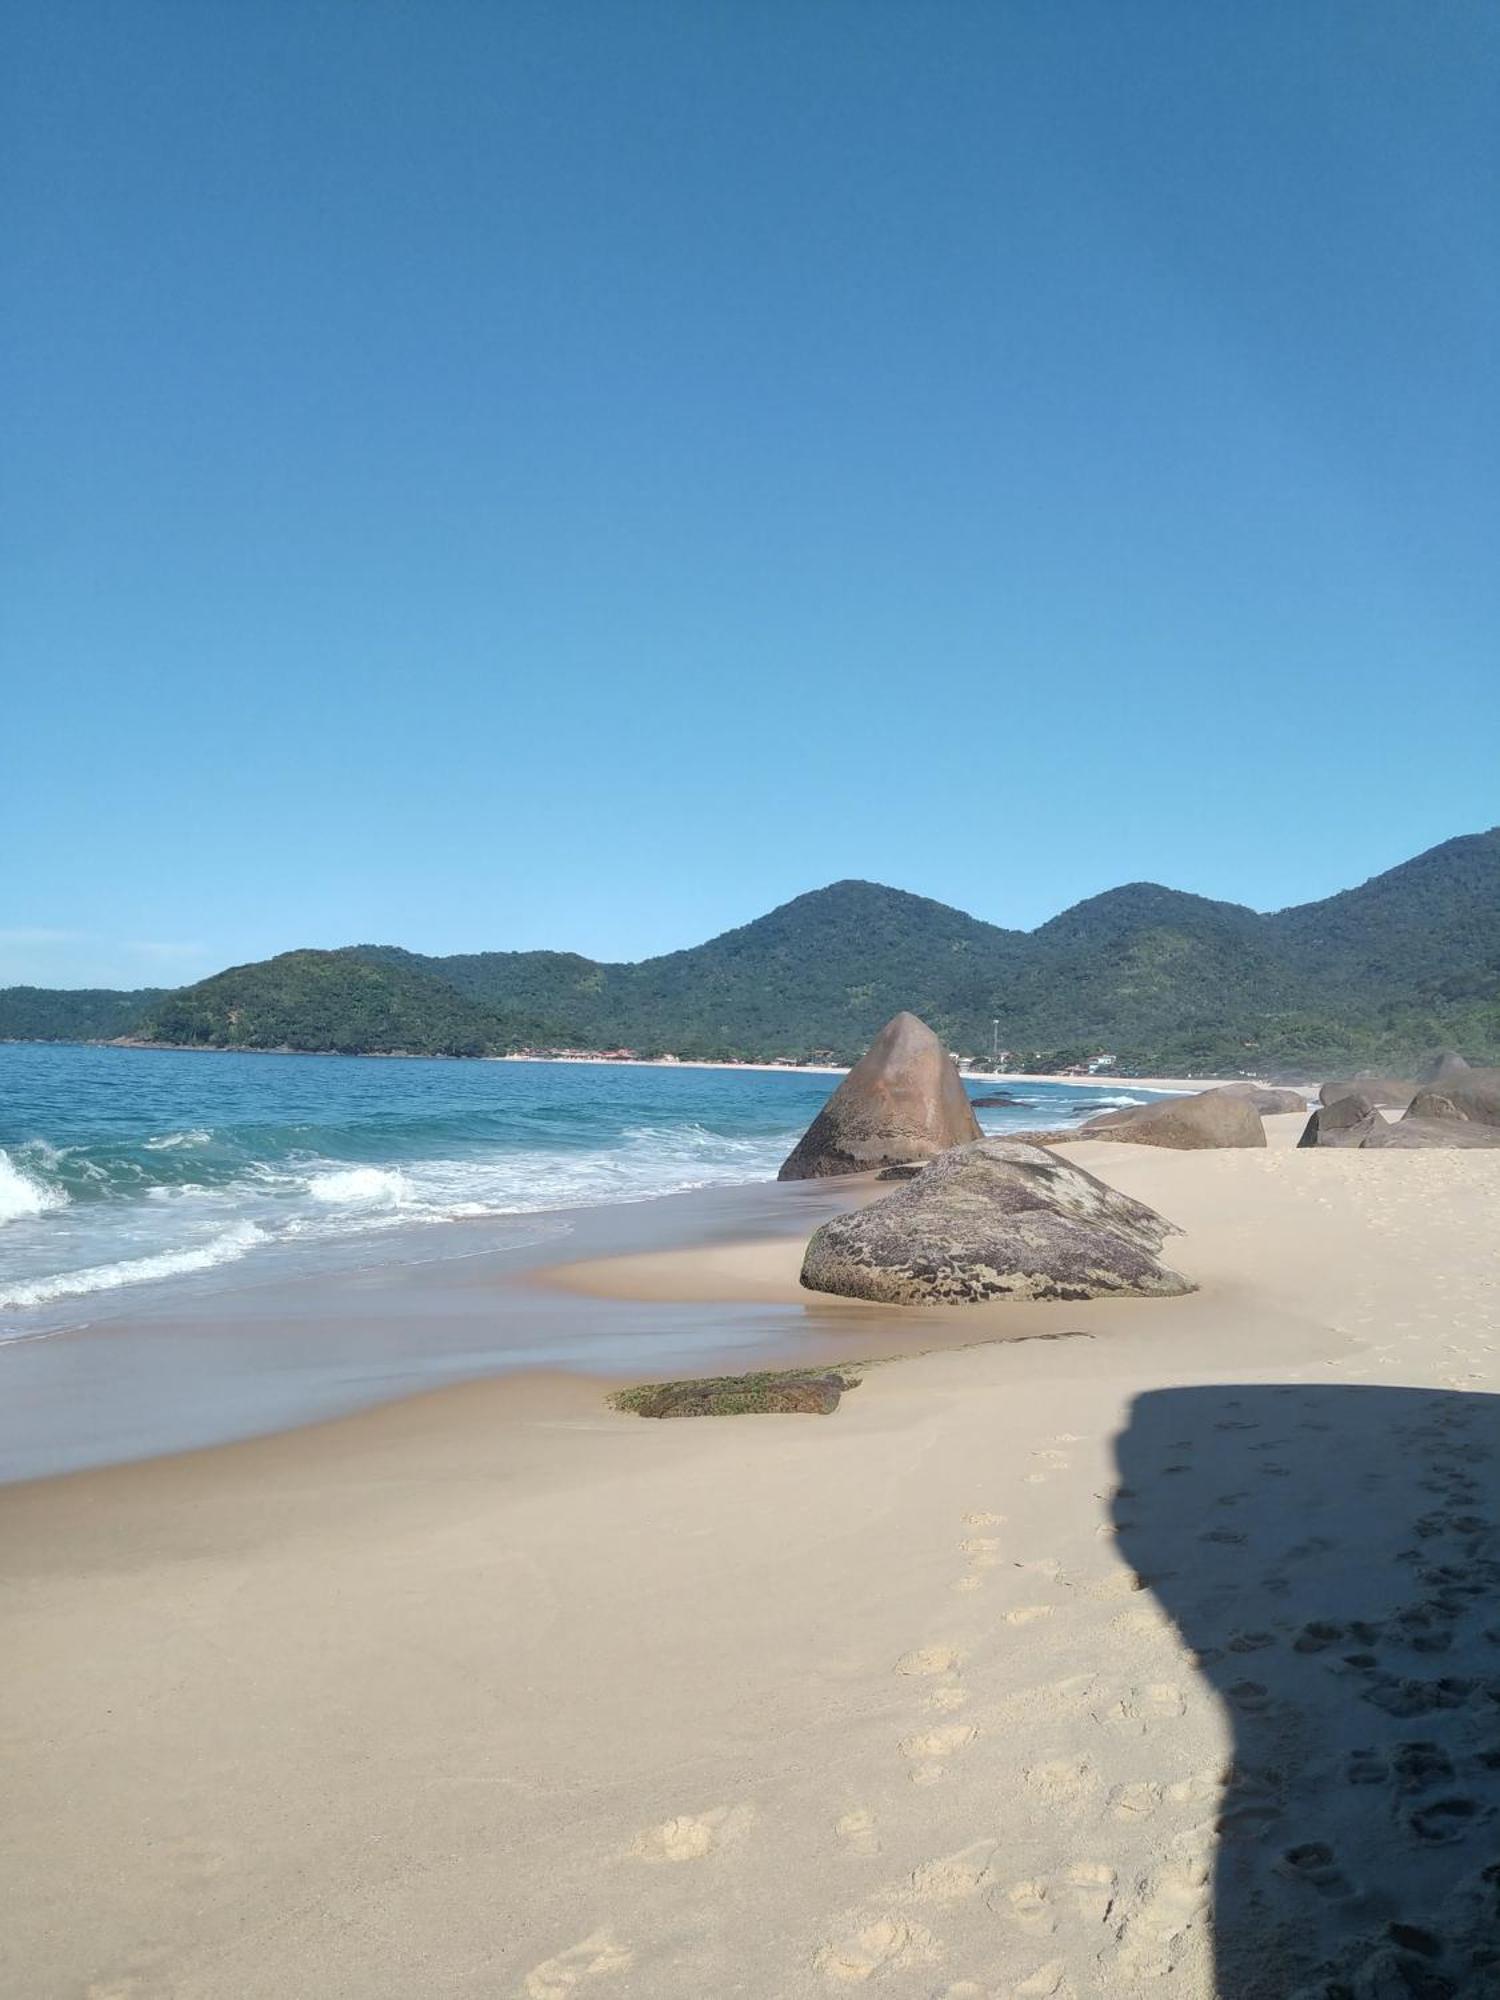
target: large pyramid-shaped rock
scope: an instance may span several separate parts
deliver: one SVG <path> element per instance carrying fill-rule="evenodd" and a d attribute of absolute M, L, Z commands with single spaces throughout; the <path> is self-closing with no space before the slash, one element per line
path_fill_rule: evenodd
<path fill-rule="evenodd" d="M 809 1289 L 886 1303 L 959 1304 L 998 1298 L 1076 1300 L 1115 1295 L 1172 1296 L 1194 1289 L 1186 1279 L 1159 1263 L 1157 1253 L 1174 1226 L 1149 1208 L 1040 1147 L 991 1138 L 948 1152 L 883 1200 L 830 1220 L 813 1234 L 805 1256 L 800 1282 Z"/>
<path fill-rule="evenodd" d="M 860 1062 L 849 1072 L 780 1169 L 779 1180 L 797 1180 L 864 1172 L 907 1161 L 927 1159 L 982 1136 L 958 1071 L 935 1034 L 914 1015 L 904 1012 L 895 1016 L 880 1032 Z"/>

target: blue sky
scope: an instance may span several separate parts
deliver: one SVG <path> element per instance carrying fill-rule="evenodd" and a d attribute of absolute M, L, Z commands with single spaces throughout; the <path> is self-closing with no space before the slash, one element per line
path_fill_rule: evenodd
<path fill-rule="evenodd" d="M 1026 0 L 603 4 L 23 0 L 9 10 L 0 105 L 5 256 L 0 981 L 169 983 L 292 945 L 388 940 L 430 950 L 541 945 L 632 957 L 696 941 L 831 878 L 865 875 L 1027 927 L 1101 887 L 1143 877 L 1268 908 L 1325 894 L 1500 814 L 1500 12 L 1483 2 Z"/>

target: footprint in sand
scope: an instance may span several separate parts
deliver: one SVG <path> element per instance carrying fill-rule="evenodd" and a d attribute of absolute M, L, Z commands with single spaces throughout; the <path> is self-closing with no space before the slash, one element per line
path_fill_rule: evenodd
<path fill-rule="evenodd" d="M 966 1526 L 977 1528 L 1002 1525 L 1007 1518 L 999 1513 L 987 1510 L 977 1510 L 966 1513 L 963 1517 L 963 1521 Z"/>
<path fill-rule="evenodd" d="M 754 1807 L 742 1805 L 734 1808 L 718 1807 L 697 1815 L 680 1815 L 641 1833 L 630 1849 L 630 1857 L 652 1863 L 689 1861 L 700 1859 L 740 1838 L 754 1817 Z"/>
<path fill-rule="evenodd" d="M 1330 1897 L 1343 1897 L 1352 1893 L 1352 1885 L 1338 1863 L 1333 1849 L 1324 1842 L 1310 1841 L 1286 1850 L 1275 1865 L 1278 1872 L 1288 1879 L 1302 1884 Z"/>
<path fill-rule="evenodd" d="M 523 1987 L 526 2000 L 570 2000 L 579 1988 L 594 1980 L 626 1970 L 632 1962 L 632 1951 L 616 1943 L 610 1930 L 600 1929 L 567 1950 L 537 1966 L 525 1976 Z"/>
<path fill-rule="evenodd" d="M 1178 1961 L 1183 1945 L 1210 1905 L 1210 1865 L 1205 1857 L 1196 1855 L 1173 1862 L 1142 1885 L 1134 1907 L 1124 1918 L 1118 1963 L 1131 1976 L 1167 1975 Z"/>
<path fill-rule="evenodd" d="M 896 1663 L 893 1671 L 899 1675 L 910 1676 L 935 1676 L 957 1672 L 962 1665 L 962 1656 L 956 1649 L 941 1645 L 932 1645 L 904 1654 Z"/>
<path fill-rule="evenodd" d="M 1127 1822 L 1148 1818 L 1156 1812 L 1162 1803 L 1163 1793 L 1160 1785 L 1152 1781 L 1139 1781 L 1116 1786 L 1109 1796 L 1109 1808 L 1114 1817 Z"/>
<path fill-rule="evenodd" d="M 1223 1770 L 1197 1770 L 1188 1778 L 1178 1778 L 1174 1784 L 1158 1784 L 1154 1778 L 1143 1778 L 1134 1784 L 1117 1784 L 1110 1794 L 1110 1811 L 1117 1820 L 1148 1820 L 1160 1806 L 1205 1806 L 1222 1792 L 1226 1778 Z"/>
<path fill-rule="evenodd" d="M 1029 1931 L 1051 1934 L 1056 1928 L 1056 1918 L 1046 1883 L 1036 1878 L 1028 1878 L 1009 1886 L 999 1907 L 1014 1921 Z"/>
<path fill-rule="evenodd" d="M 943 1761 L 966 1749 L 978 1733 L 974 1726 L 956 1723 L 942 1726 L 904 1738 L 898 1748 L 914 1764 L 910 1775 L 913 1783 L 930 1784 L 941 1779 L 945 1774 Z"/>
<path fill-rule="evenodd" d="M 1086 1921 L 1100 1923 L 1107 1921 L 1114 1906 L 1117 1876 L 1113 1868 L 1103 1863 L 1079 1862 L 1068 1866 L 1065 1877 L 1066 1892 L 1074 1907 Z"/>
<path fill-rule="evenodd" d="M 1021 1626 L 1028 1625 L 1050 1617 L 1056 1607 L 1046 1604 L 1032 1604 L 1016 1607 L 1005 1613 L 1005 1622 L 1010 1625 Z"/>
<path fill-rule="evenodd" d="M 940 1955 L 934 1939 L 925 1928 L 898 1917 L 883 1917 L 841 1940 L 821 1947 L 813 1962 L 829 1981 L 840 1985 L 860 1983 L 894 1968 L 935 1963 Z"/>
<path fill-rule="evenodd" d="M 1128 1639 L 1147 1640 L 1170 1637 L 1174 1634 L 1175 1628 L 1169 1616 L 1152 1605 L 1124 1611 L 1111 1621 L 1111 1630 Z"/>
<path fill-rule="evenodd" d="M 1144 1727 L 1156 1722 L 1180 1718 L 1186 1711 L 1186 1702 L 1182 1690 L 1174 1684 L 1165 1682 L 1146 1685 L 1132 1690 L 1108 1711 L 1106 1719 L 1112 1723 L 1135 1724 Z"/>
<path fill-rule="evenodd" d="M 987 1883 L 990 1865 L 998 1844 L 994 1839 L 982 1839 L 952 1854 L 920 1864 L 913 1872 L 911 1879 L 912 1894 L 924 1902 L 957 1902 L 976 1895 Z"/>
<path fill-rule="evenodd" d="M 1054 1760 L 1027 1768 L 1023 1773 L 1023 1780 L 1030 1792 L 1047 1804 L 1056 1806 L 1077 1805 L 1098 1788 L 1099 1777 L 1085 1758 Z"/>
<path fill-rule="evenodd" d="M 1062 1581 L 1062 1565 L 1054 1558 L 1039 1558 L 1025 1561 L 1018 1561 L 1012 1566 L 1024 1574 L 1051 1582 Z"/>
<path fill-rule="evenodd" d="M 998 1538 L 973 1536 L 965 1538 L 959 1545 L 960 1552 L 968 1556 L 972 1568 L 986 1568 L 995 1566 L 999 1559 L 1000 1544 Z"/>
<path fill-rule="evenodd" d="M 871 1856 L 881 1852 L 881 1842 L 875 1817 L 868 1809 L 857 1808 L 843 1815 L 835 1825 L 836 1836 L 849 1852 L 862 1856 Z"/>
<path fill-rule="evenodd" d="M 966 1705 L 970 1698 L 968 1691 L 959 1685 L 940 1685 L 923 1702 L 923 1707 L 930 1712 L 941 1713 L 951 1713 Z"/>
<path fill-rule="evenodd" d="M 1146 1589 L 1145 1580 L 1134 1571 L 1124 1567 L 1113 1568 L 1103 1579 L 1087 1586 L 1087 1593 L 1090 1597 L 1106 1601 L 1128 1597 Z"/>

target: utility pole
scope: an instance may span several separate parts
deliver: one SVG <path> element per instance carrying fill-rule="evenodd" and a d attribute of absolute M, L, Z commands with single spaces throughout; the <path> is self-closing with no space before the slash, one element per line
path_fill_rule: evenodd
<path fill-rule="evenodd" d="M 995 1018 L 992 1022 L 992 1068 L 998 1063 L 998 1039 L 1000 1024 L 999 1018 Z"/>

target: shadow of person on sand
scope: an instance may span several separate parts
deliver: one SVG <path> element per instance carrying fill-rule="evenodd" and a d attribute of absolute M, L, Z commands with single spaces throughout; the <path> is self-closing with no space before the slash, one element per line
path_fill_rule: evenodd
<path fill-rule="evenodd" d="M 1220 1801 L 1210 1920 L 1219 2000 L 1451 2000 L 1500 1993 L 1500 1396 L 1383 1387 L 1225 1384 L 1143 1394 L 1119 1440 L 1115 1530 L 1122 1553 L 1169 1614 L 1231 1718 L 1234 1757 Z M 1154 1926 L 1134 1945 L 1168 1978 L 1195 1909 L 1191 1883 L 1157 1885 Z"/>

